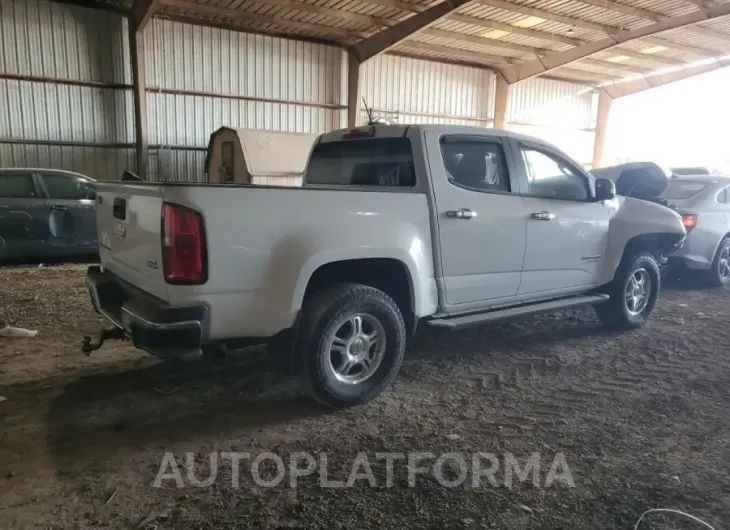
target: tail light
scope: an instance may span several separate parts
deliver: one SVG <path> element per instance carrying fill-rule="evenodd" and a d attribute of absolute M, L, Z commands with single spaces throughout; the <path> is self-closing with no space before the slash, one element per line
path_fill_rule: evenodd
<path fill-rule="evenodd" d="M 172 284 L 203 284 L 207 279 L 204 232 L 202 219 L 199 213 L 191 209 L 176 204 L 164 203 L 162 210 L 162 256 L 164 277 L 166 282 Z"/>
<path fill-rule="evenodd" d="M 366 127 L 364 128 L 357 128 L 351 129 L 347 132 L 342 135 L 342 140 L 369 138 L 374 137 L 375 133 L 375 127 Z"/>
<path fill-rule="evenodd" d="M 698 222 L 698 215 L 694 214 L 683 214 L 682 216 L 683 224 L 685 228 L 688 233 L 694 228 L 695 228 Z"/>

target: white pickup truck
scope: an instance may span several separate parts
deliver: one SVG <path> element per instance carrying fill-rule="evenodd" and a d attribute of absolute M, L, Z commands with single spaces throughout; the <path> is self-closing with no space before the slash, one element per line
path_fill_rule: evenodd
<path fill-rule="evenodd" d="M 316 399 L 334 409 L 360 404 L 377 396 L 396 377 L 408 338 L 419 323 L 453 329 L 502 318 L 592 304 L 605 324 L 626 330 L 644 325 L 654 307 L 660 285 L 659 263 L 682 244 L 686 232 L 679 215 L 662 205 L 616 195 L 613 181 L 595 178 L 558 149 L 542 141 L 504 131 L 471 127 L 416 125 L 379 125 L 322 134 L 314 144 L 301 188 L 204 184 L 98 183 L 97 218 L 101 266 L 88 269 L 87 284 L 95 308 L 115 325 L 93 342 L 86 338 L 85 351 L 96 350 L 107 337 L 131 340 L 136 347 L 161 357 L 186 357 L 267 340 Z"/>

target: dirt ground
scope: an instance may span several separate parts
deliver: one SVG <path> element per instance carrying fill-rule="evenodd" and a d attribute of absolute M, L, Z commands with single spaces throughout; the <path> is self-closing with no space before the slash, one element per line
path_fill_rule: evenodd
<path fill-rule="evenodd" d="M 602 330 L 591 310 L 569 311 L 455 333 L 422 330 L 393 387 L 370 405 L 342 412 L 326 412 L 300 396 L 297 385 L 268 371 L 261 349 L 208 364 L 166 365 L 124 344 L 112 344 L 86 358 L 79 350 L 80 337 L 100 326 L 83 289 L 84 265 L 7 268 L 0 270 L 0 318 L 12 325 L 40 330 L 35 338 L 0 340 L 0 450 L 0 528 L 276 529 L 281 528 L 357 529 L 362 528 L 631 529 L 644 509 L 663 507 L 690 512 L 718 529 L 730 522 L 730 292 L 689 288 L 681 282 L 665 289 L 649 326 L 639 331 L 621 335 Z M 332 479 L 347 479 L 358 452 L 365 452 L 378 482 L 374 488 L 364 479 L 347 488 L 323 488 L 316 473 L 299 479 L 297 489 L 284 482 L 268 489 L 255 484 L 242 464 L 240 487 L 233 488 L 231 466 L 220 466 L 216 480 L 209 487 L 176 487 L 173 479 L 153 488 L 164 454 L 169 450 L 184 469 L 185 454 L 193 451 L 202 478 L 210 451 L 273 452 L 285 461 L 298 451 L 327 456 Z M 499 459 L 498 481 L 506 482 L 502 456 L 510 452 L 520 464 L 539 452 L 541 465 L 539 483 L 515 481 L 511 487 L 476 486 L 469 480 L 452 489 L 439 484 L 433 472 L 419 476 L 415 487 L 408 487 L 407 467 L 396 462 L 392 484 L 385 484 L 386 462 L 369 457 L 378 452 L 492 454 Z M 562 453 L 576 487 L 560 482 L 544 488 L 549 466 Z M 700 528 L 686 518 L 651 515 L 640 528 Z M 452 463 L 443 472 L 453 479 L 460 469 Z"/>

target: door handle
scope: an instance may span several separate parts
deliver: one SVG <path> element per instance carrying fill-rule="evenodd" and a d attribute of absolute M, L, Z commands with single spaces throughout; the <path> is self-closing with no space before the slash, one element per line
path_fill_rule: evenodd
<path fill-rule="evenodd" d="M 67 208 L 63 206 L 51 206 L 50 209 L 52 211 L 63 212 L 67 210 Z"/>
<path fill-rule="evenodd" d="M 461 208 L 461 209 L 449 211 L 446 212 L 447 217 L 455 219 L 461 219 L 468 220 L 476 217 L 478 213 L 466 208 Z"/>
<path fill-rule="evenodd" d="M 549 221 L 555 218 L 556 216 L 555 214 L 547 211 L 543 211 L 539 212 L 533 213 L 530 216 L 532 219 L 544 221 Z"/>

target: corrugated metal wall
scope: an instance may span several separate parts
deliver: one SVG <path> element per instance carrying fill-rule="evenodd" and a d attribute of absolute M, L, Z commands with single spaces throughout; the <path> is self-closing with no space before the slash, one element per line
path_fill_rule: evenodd
<path fill-rule="evenodd" d="M 380 55 L 362 65 L 360 74 L 361 94 L 377 116 L 396 116 L 398 123 L 437 123 L 461 125 L 491 126 L 493 117 L 494 95 L 494 75 L 491 71 L 391 55 Z M 366 123 L 367 117 L 365 110 L 361 109 L 361 123 Z"/>
<path fill-rule="evenodd" d="M 147 66 L 149 142 L 164 151 L 169 145 L 174 148 L 159 158 L 172 160 L 170 165 L 152 163 L 152 169 L 161 180 L 194 180 L 202 177 L 204 154 L 211 133 L 222 126 L 315 133 L 321 133 L 344 126 L 346 121 L 346 94 L 343 89 L 346 76 L 346 58 L 342 49 L 328 46 L 153 19 L 145 31 Z"/>
<path fill-rule="evenodd" d="M 145 30 L 148 118 L 151 179 L 183 181 L 202 181 L 205 151 L 210 133 L 221 126 L 318 133 L 346 126 L 347 58 L 341 48 L 153 19 Z M 0 167 L 41 166 L 74 170 L 102 179 L 116 179 L 125 168 L 134 168 L 134 125 L 126 18 L 118 14 L 43 0 L 2 0 L 0 15 Z M 398 123 L 435 123 L 492 126 L 495 76 L 487 70 L 383 54 L 365 63 L 361 73 L 361 93 L 377 115 L 397 116 Z M 535 78 L 511 87 L 507 127 L 551 140 L 584 163 L 591 160 L 594 110 L 590 88 L 572 83 Z"/>
<path fill-rule="evenodd" d="M 135 164 L 133 151 L 124 145 L 132 141 L 132 106 L 131 93 L 123 87 L 131 82 L 128 53 L 126 20 L 119 15 L 39 0 L 3 0 L 0 12 L 0 166 L 42 166 L 79 171 L 100 178 L 116 178 L 125 167 Z"/>
<path fill-rule="evenodd" d="M 320 133 L 346 125 L 346 56 L 341 48 L 279 39 L 153 19 L 145 31 L 150 162 L 150 177 L 162 180 L 202 181 L 205 151 L 210 133 L 222 125 L 288 131 Z M 134 117 L 126 18 L 114 13 L 41 0 L 2 0 L 0 15 L 0 167 L 40 166 L 69 169 L 102 179 L 117 179 L 125 168 L 134 168 Z"/>
<path fill-rule="evenodd" d="M 596 110 L 594 100 L 594 88 L 581 84 L 542 78 L 536 78 L 517 83 L 510 87 L 507 116 L 507 128 L 514 131 L 538 137 L 551 142 L 564 150 L 574 158 L 585 165 L 589 165 L 592 160 Z"/>

